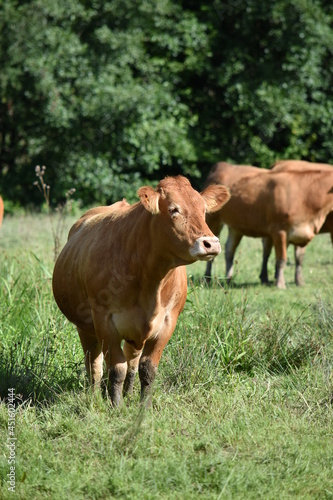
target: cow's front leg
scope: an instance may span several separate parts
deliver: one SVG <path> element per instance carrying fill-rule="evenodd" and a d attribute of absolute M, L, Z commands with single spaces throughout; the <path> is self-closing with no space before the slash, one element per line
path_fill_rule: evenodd
<path fill-rule="evenodd" d="M 141 384 L 141 401 L 146 401 L 149 405 L 151 401 L 152 386 L 155 378 L 162 353 L 173 333 L 180 310 L 177 306 L 165 319 L 163 329 L 159 332 L 158 336 L 146 341 L 140 361 L 139 366 L 139 376 Z"/>
<path fill-rule="evenodd" d="M 212 268 L 213 260 L 209 261 L 208 260 L 206 267 L 204 278 L 208 284 L 211 282 Z"/>
<path fill-rule="evenodd" d="M 303 276 L 302 269 L 305 253 L 305 251 L 306 247 L 295 246 L 295 282 L 297 286 L 304 286 L 305 282 Z"/>
<path fill-rule="evenodd" d="M 226 277 L 228 282 L 230 282 L 232 278 L 233 274 L 233 267 L 234 255 L 237 248 L 242 238 L 242 234 L 239 233 L 233 229 L 229 227 L 228 230 L 228 236 L 227 241 L 225 245 L 225 250 L 226 272 Z"/>
<path fill-rule="evenodd" d="M 281 259 L 277 259 L 276 261 L 275 270 L 275 274 L 276 278 L 275 283 L 276 287 L 280 289 L 284 289 L 286 288 L 284 276 L 284 269 L 286 262 L 285 260 Z"/>
<path fill-rule="evenodd" d="M 219 212 L 216 213 L 206 214 L 206 219 L 207 223 L 214 235 L 218 237 L 218 239 L 223 228 L 223 223 L 220 219 Z M 212 267 L 214 260 L 215 259 L 212 260 L 207 262 L 204 278 L 208 284 L 211 282 L 212 274 Z"/>
<path fill-rule="evenodd" d="M 284 268 L 286 263 L 287 257 L 287 236 L 285 231 L 282 230 L 277 233 L 273 235 L 273 243 L 275 248 L 276 258 L 276 270 L 275 274 L 276 280 L 276 284 L 277 288 L 284 289 L 286 288 L 285 284 L 284 273 Z"/>
<path fill-rule="evenodd" d="M 127 362 L 127 372 L 125 380 L 123 389 L 124 395 L 131 395 L 133 392 L 135 377 L 138 370 L 140 358 L 142 351 L 137 349 L 131 344 L 125 341 L 123 349 Z"/>
<path fill-rule="evenodd" d="M 149 357 L 145 357 L 140 361 L 139 368 L 139 374 L 141 385 L 141 401 L 147 401 L 148 404 L 150 404 L 151 400 L 152 385 L 155 379 L 157 373 L 158 365 L 158 361 L 157 364 Z"/>
<path fill-rule="evenodd" d="M 108 370 L 109 376 L 109 385 L 111 401 L 113 406 L 117 406 L 120 404 L 122 397 L 123 387 L 126 375 L 127 369 L 127 365 L 126 361 L 124 362 L 120 362 L 120 356 L 115 364 L 111 363 Z"/>

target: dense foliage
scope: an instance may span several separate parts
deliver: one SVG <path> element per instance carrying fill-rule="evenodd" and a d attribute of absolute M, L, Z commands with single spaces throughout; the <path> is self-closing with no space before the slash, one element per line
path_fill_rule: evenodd
<path fill-rule="evenodd" d="M 35 166 L 45 164 L 53 203 L 62 199 L 69 188 L 76 187 L 76 197 L 86 204 L 111 202 L 123 196 L 133 199 L 137 187 L 143 182 L 157 179 L 167 174 L 182 173 L 189 176 L 197 187 L 201 186 L 211 164 L 222 159 L 266 167 L 279 157 L 300 158 L 333 163 L 333 144 L 331 120 L 333 105 L 331 60 L 333 47 L 333 4 L 324 0 L 273 0 L 267 3 L 256 0 L 177 1 L 129 0 L 7 0 L 0 5 L 0 60 L 2 70 L 0 76 L 0 191 L 5 198 L 25 204 L 38 200 L 38 192 L 33 186 Z"/>

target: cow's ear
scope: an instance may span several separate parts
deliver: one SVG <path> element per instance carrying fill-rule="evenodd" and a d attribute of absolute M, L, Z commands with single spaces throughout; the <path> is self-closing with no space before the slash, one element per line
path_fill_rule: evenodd
<path fill-rule="evenodd" d="M 144 186 L 139 189 L 137 193 L 141 201 L 141 202 L 147 210 L 153 214 L 155 214 L 159 213 L 159 198 L 160 196 L 158 192 L 157 192 L 152 188 L 148 186 Z"/>
<path fill-rule="evenodd" d="M 216 211 L 223 207 L 223 206 L 230 198 L 230 192 L 228 187 L 221 185 L 209 185 L 204 191 L 200 193 L 204 199 L 206 203 L 207 209 L 207 213 L 215 212 Z"/>

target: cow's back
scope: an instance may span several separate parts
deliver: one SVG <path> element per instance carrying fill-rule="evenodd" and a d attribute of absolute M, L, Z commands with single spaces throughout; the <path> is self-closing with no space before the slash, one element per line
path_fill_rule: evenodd
<path fill-rule="evenodd" d="M 97 221 L 102 219 L 107 216 L 110 221 L 116 218 L 123 213 L 124 213 L 130 208 L 130 204 L 124 199 L 109 206 L 94 207 L 83 214 L 80 218 L 72 227 L 69 232 L 68 239 L 69 239 L 80 229 L 84 226 L 85 227 L 96 224 Z"/>
<path fill-rule="evenodd" d="M 268 171 L 255 166 L 245 165 L 235 165 L 225 162 L 217 162 L 211 169 L 207 178 L 205 185 L 217 184 L 225 185 L 232 189 L 233 184 L 241 178 L 267 172 Z"/>
<path fill-rule="evenodd" d="M 333 171 L 333 166 L 329 165 L 330 164 L 318 163 L 310 162 L 302 160 L 279 160 L 271 167 L 271 171 L 276 172 L 284 172 L 293 171 L 304 172 L 314 170 L 320 170 Z"/>

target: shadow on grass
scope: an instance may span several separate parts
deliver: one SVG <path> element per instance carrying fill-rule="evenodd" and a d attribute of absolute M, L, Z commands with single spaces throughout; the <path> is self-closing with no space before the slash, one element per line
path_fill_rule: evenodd
<path fill-rule="evenodd" d="M 250 282 L 236 283 L 233 279 L 230 281 L 225 278 L 217 277 L 210 278 L 199 276 L 194 276 L 190 275 L 188 278 L 188 285 L 191 287 L 204 287 L 208 289 L 222 289 L 226 290 L 233 289 L 256 288 L 273 287 L 275 283 L 270 281 L 268 284 L 262 284 L 259 280 L 255 282 Z"/>
<path fill-rule="evenodd" d="M 55 373 L 50 373 L 42 376 L 38 372 L 38 365 L 35 370 L 25 366 L 12 366 L 3 360 L 0 364 L 0 400 L 6 401 L 9 389 L 14 389 L 16 397 L 23 401 L 29 400 L 33 404 L 40 402 L 52 402 L 58 399 L 59 395 L 65 391 L 70 391 L 78 388 L 81 374 L 81 367 L 79 363 L 74 365 L 71 374 L 63 375 L 59 374 L 55 377 Z"/>

